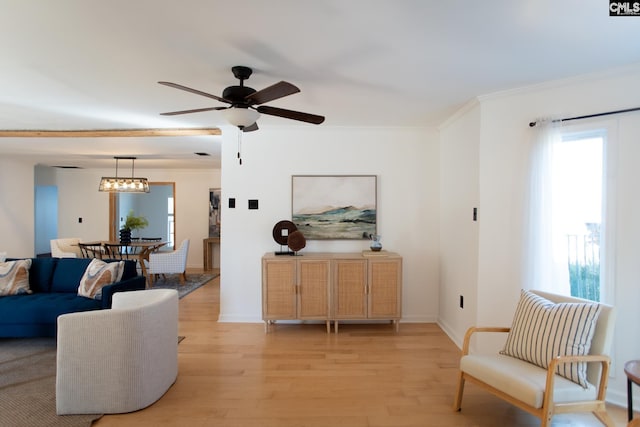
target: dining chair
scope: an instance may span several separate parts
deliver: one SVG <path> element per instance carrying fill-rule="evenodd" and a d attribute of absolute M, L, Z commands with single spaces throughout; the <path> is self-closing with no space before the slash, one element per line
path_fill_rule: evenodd
<path fill-rule="evenodd" d="M 80 250 L 82 258 L 97 258 L 101 259 L 104 253 L 104 249 L 101 243 L 84 243 L 80 242 L 77 244 Z"/>
<path fill-rule="evenodd" d="M 132 258 L 129 251 L 130 245 L 117 243 L 104 243 L 104 247 L 105 253 L 106 258 L 115 259 L 127 260 Z"/>
<path fill-rule="evenodd" d="M 186 278 L 186 270 L 187 258 L 190 240 L 185 238 L 178 249 L 172 252 L 154 252 L 149 254 L 149 257 L 147 273 L 149 276 L 149 283 L 152 284 L 155 277 L 159 274 L 180 274 L 180 283 L 184 285 Z"/>
<path fill-rule="evenodd" d="M 76 258 L 80 256 L 80 251 L 77 245 L 80 241 L 80 238 L 61 238 L 57 239 L 51 239 L 50 242 L 51 253 L 52 257 L 59 258 Z"/>

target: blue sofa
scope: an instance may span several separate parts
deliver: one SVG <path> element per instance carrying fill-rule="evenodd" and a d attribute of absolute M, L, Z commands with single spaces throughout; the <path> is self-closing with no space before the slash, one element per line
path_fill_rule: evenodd
<path fill-rule="evenodd" d="M 112 297 L 115 292 L 146 289 L 146 277 L 138 275 L 135 261 L 125 261 L 125 268 L 121 281 L 102 287 L 102 298 L 99 300 L 76 295 L 83 275 L 91 260 L 80 258 L 33 258 L 29 274 L 29 282 L 32 294 L 0 296 L 0 337 L 33 337 L 56 336 L 57 317 L 62 314 L 76 312 L 111 308 Z M 119 260 L 104 260 L 108 262 L 114 262 Z"/>

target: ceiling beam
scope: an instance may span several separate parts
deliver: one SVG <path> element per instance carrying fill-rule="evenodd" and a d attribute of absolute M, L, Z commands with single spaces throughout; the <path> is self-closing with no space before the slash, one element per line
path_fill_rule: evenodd
<path fill-rule="evenodd" d="M 106 129 L 84 130 L 0 130 L 0 137 L 17 137 L 58 138 L 80 137 L 84 138 L 93 137 L 150 137 L 173 136 L 221 135 L 221 130 L 218 128 L 151 128 L 149 129 Z"/>

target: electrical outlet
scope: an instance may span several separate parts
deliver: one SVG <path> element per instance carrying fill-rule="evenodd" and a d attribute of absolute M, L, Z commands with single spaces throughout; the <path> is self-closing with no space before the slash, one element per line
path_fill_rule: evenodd
<path fill-rule="evenodd" d="M 231 208 L 235 208 L 235 202 L 236 202 L 235 198 L 229 198 L 228 203 L 228 207 Z"/>
<path fill-rule="evenodd" d="M 464 299 L 463 295 L 460 295 L 459 298 L 459 306 L 462 310 L 464 307 Z"/>

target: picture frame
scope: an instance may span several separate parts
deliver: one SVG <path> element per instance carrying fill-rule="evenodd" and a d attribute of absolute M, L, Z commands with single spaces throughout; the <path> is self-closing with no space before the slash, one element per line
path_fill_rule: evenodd
<path fill-rule="evenodd" d="M 220 237 L 220 225 L 221 215 L 220 217 L 221 209 L 221 188 L 209 188 L 209 230 L 208 235 L 210 238 L 215 237 Z"/>
<path fill-rule="evenodd" d="M 292 221 L 307 240 L 345 240 L 368 239 L 370 235 L 377 235 L 377 175 L 292 175 Z"/>

